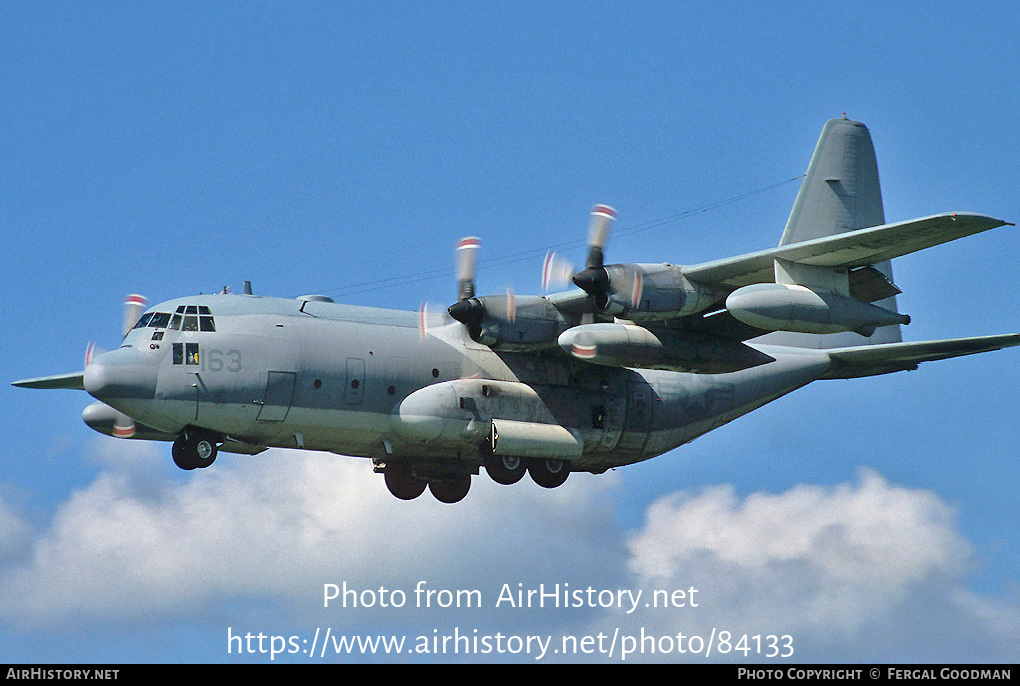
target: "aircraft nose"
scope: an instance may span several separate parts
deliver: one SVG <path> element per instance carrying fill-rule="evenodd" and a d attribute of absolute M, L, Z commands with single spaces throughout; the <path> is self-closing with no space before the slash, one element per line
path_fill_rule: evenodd
<path fill-rule="evenodd" d="M 97 355 L 85 368 L 83 378 L 84 389 L 92 396 L 136 418 L 149 409 L 156 390 L 157 376 L 157 366 L 145 358 L 141 352 L 133 348 L 126 347 Z"/>

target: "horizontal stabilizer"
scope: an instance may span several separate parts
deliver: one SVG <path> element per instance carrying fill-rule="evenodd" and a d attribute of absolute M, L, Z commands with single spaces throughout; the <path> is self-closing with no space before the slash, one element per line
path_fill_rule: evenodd
<path fill-rule="evenodd" d="M 928 217 L 856 230 L 729 258 L 682 267 L 683 275 L 694 281 L 737 288 L 748 284 L 774 282 L 774 261 L 778 259 L 812 266 L 856 268 L 891 259 L 1010 223 L 984 215 L 967 213 L 948 213 Z"/>
<path fill-rule="evenodd" d="M 83 381 L 84 372 L 57 375 L 27 379 L 13 382 L 12 385 L 19 387 L 41 389 L 61 389 L 84 390 Z"/>
<path fill-rule="evenodd" d="M 959 356 L 992 351 L 1020 345 L 1020 333 L 915 342 L 904 342 L 831 349 L 827 351 L 830 357 L 838 366 L 824 378 L 850 378 L 913 369 L 922 362 L 941 360 Z"/>

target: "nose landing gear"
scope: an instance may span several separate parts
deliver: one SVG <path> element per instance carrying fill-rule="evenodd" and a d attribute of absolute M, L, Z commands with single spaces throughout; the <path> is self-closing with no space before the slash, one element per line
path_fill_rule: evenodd
<path fill-rule="evenodd" d="M 215 461 L 218 449 L 215 437 L 206 432 L 188 428 L 183 431 L 174 442 L 172 448 L 173 460 L 178 467 L 184 470 L 192 470 L 198 468 L 207 468 Z"/>

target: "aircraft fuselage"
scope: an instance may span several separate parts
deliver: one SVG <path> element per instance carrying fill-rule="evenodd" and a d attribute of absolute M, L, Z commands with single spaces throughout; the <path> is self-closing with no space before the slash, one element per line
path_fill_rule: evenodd
<path fill-rule="evenodd" d="M 480 462 L 479 447 L 491 442 L 493 426 L 519 431 L 522 456 L 566 459 L 574 471 L 599 471 L 653 457 L 678 446 L 825 374 L 831 364 L 825 353 L 777 354 L 775 362 L 727 374 L 693 374 L 592 365 L 558 353 L 503 353 L 470 340 L 461 324 L 451 323 L 422 331 L 418 313 L 343 305 L 319 300 L 267 298 L 239 294 L 189 297 L 158 304 L 148 311 L 172 313 L 184 306 L 211 312 L 215 331 L 169 329 L 165 317 L 129 332 L 119 350 L 99 356 L 87 369 L 85 386 L 96 397 L 146 426 L 137 437 L 173 438 L 189 427 L 217 434 L 224 440 L 249 446 L 303 448 L 385 460 L 400 459 L 437 471 L 476 472 Z M 131 371 L 123 384 L 114 381 L 118 367 Z M 555 425 L 562 433 L 545 438 L 541 432 Z M 146 436 L 149 427 L 164 436 Z"/>

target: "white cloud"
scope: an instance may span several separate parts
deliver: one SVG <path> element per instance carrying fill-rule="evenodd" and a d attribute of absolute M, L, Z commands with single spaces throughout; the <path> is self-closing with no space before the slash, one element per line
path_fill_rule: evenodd
<path fill-rule="evenodd" d="M 933 493 L 891 485 L 875 472 L 864 471 L 857 482 L 830 487 L 799 485 L 781 493 L 738 496 L 728 486 L 666 496 L 648 506 L 646 522 L 637 531 L 623 532 L 613 519 L 618 484 L 614 476 L 573 475 L 565 488 L 548 491 L 526 481 L 507 488 L 476 477 L 468 498 L 453 506 L 438 504 L 427 494 L 412 503 L 394 500 L 366 460 L 276 449 L 256 458 L 225 456 L 210 469 L 180 475 L 154 467 L 144 453 L 123 469 L 109 468 L 66 501 L 16 565 L 0 572 L 0 616 L 13 626 L 43 630 L 64 626 L 125 628 L 141 623 L 234 622 L 252 605 L 263 621 L 261 629 L 293 625 L 418 631 L 452 625 L 576 635 L 615 631 L 662 636 L 708 634 L 713 628 L 739 634 L 790 634 L 801 659 L 949 659 L 1016 657 L 1015 629 L 1020 605 L 974 594 L 964 587 L 973 552 L 956 527 L 955 513 Z M 698 589 L 697 606 L 665 610 L 641 607 L 631 614 L 613 610 L 518 610 L 492 607 L 500 584 L 533 588 L 540 584 L 644 591 Z M 370 611 L 352 612 L 322 609 L 322 584 L 337 583 L 361 590 L 385 587 L 410 593 L 419 579 L 434 589 L 482 589 L 485 607 L 461 612 Z M 18 515 L 0 501 L 0 531 L 28 532 Z"/>
<path fill-rule="evenodd" d="M 223 457 L 210 469 L 195 472 L 183 482 L 166 479 L 157 490 L 134 470 L 104 471 L 89 486 L 73 494 L 57 512 L 48 530 L 36 542 L 29 562 L 0 581 L 0 613 L 26 625 L 52 625 L 72 618 L 129 622 L 158 615 L 172 617 L 196 615 L 220 603 L 253 598 L 278 600 L 285 608 L 309 611 L 322 604 L 322 583 L 343 583 L 362 589 L 385 586 L 407 590 L 422 578 L 434 587 L 471 588 L 493 568 L 502 582 L 553 575 L 565 564 L 599 571 L 608 550 L 623 557 L 622 538 L 613 530 L 611 506 L 601 496 L 616 481 L 576 475 L 570 487 L 551 492 L 526 482 L 510 487 L 497 486 L 483 476 L 475 479 L 469 498 L 454 506 L 439 504 L 427 494 L 412 502 L 398 501 L 389 494 L 380 475 L 373 474 L 367 461 L 321 454 L 279 450 L 254 457 Z M 517 558 L 528 563 L 499 565 Z"/>
<path fill-rule="evenodd" d="M 28 544 L 30 537 L 30 529 L 18 511 L 0 494 L 0 564 L 19 555 Z"/>
<path fill-rule="evenodd" d="M 729 486 L 710 488 L 698 494 L 673 494 L 650 505 L 645 526 L 631 537 L 629 567 L 635 575 L 635 585 L 646 590 L 699 588 L 699 607 L 670 612 L 647 610 L 633 623 L 619 616 L 612 619 L 653 635 L 675 635 L 678 631 L 707 638 L 714 631 L 729 631 L 733 635 L 792 635 L 796 658 L 869 660 L 892 648 L 891 659 L 944 659 L 955 652 L 961 660 L 975 655 L 974 648 L 986 651 L 1016 650 L 1015 641 L 1003 627 L 1016 626 L 1020 616 L 1016 603 L 992 609 L 992 602 L 965 591 L 965 575 L 971 560 L 971 548 L 956 528 L 955 513 L 932 492 L 896 487 L 871 470 L 862 470 L 858 483 L 830 487 L 799 485 L 779 494 L 755 493 L 740 499 Z"/>

